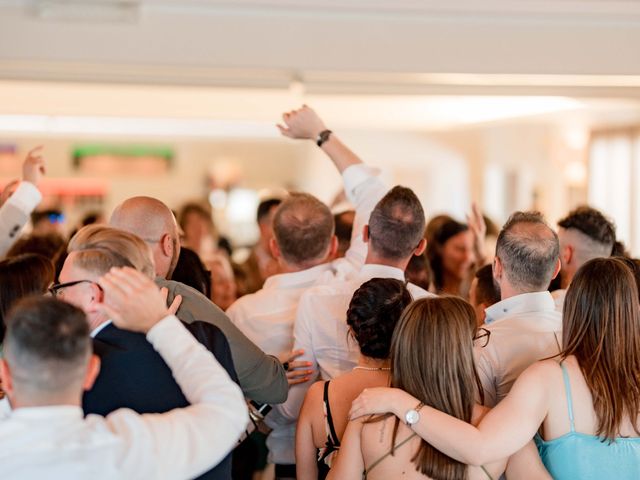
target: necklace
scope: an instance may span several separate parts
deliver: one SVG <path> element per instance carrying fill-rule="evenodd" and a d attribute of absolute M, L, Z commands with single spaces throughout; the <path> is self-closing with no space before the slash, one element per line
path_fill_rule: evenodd
<path fill-rule="evenodd" d="M 374 371 L 390 371 L 390 367 L 369 367 L 357 366 L 352 369 L 355 370 Z"/>

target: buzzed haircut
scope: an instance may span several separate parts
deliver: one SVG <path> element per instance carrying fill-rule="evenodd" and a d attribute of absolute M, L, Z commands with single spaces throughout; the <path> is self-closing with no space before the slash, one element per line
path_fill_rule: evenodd
<path fill-rule="evenodd" d="M 257 223 L 261 223 L 270 213 L 272 208 L 276 207 L 282 203 L 282 199 L 278 198 L 270 198 L 260 202 L 257 209 L 257 218 L 256 216 Z"/>
<path fill-rule="evenodd" d="M 549 227 L 541 213 L 537 212 L 515 212 L 507 221 L 498 235 L 496 247 L 496 255 L 501 260 L 506 276 L 512 285 L 524 292 L 532 292 L 546 290 L 552 278 L 559 256 L 559 244 L 557 234 Z"/>
<path fill-rule="evenodd" d="M 424 236 L 426 223 L 424 211 L 418 198 L 411 189 L 400 186 L 395 186 L 377 204 L 371 214 L 368 225 L 369 231 L 369 242 L 374 251 L 385 259 L 394 260 L 401 260 L 409 258 Z"/>
<path fill-rule="evenodd" d="M 614 224 L 602 213 L 598 210 L 588 206 L 580 206 L 572 211 L 565 217 L 558 222 L 559 227 L 569 230 L 570 229 L 577 230 L 586 236 L 591 241 L 591 245 L 585 245 L 589 250 L 600 256 L 609 256 L 616 241 L 616 233 Z"/>
<path fill-rule="evenodd" d="M 328 207 L 312 195 L 305 193 L 292 193 L 277 208 L 273 221 L 273 228 L 275 239 L 283 257 L 287 262 L 302 267 L 308 267 L 315 261 L 319 260 L 326 254 L 334 232 L 334 219 Z"/>
<path fill-rule="evenodd" d="M 35 296 L 25 298 L 16 303 L 9 313 L 6 320 L 7 328 L 4 344 L 4 355 L 11 368 L 15 383 L 28 390 L 51 394 L 64 390 L 72 382 L 81 380 L 88 359 L 92 350 L 91 340 L 89 334 L 89 325 L 84 312 L 70 304 L 51 297 Z"/>
<path fill-rule="evenodd" d="M 501 294 L 499 288 L 494 281 L 492 269 L 492 265 L 490 264 L 482 267 L 476 271 L 475 276 L 477 280 L 476 289 L 476 300 L 478 304 L 482 303 L 488 306 L 498 303 L 501 299 Z"/>

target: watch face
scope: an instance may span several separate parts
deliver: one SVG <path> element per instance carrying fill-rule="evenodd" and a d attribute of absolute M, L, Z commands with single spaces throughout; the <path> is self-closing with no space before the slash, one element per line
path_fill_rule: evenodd
<path fill-rule="evenodd" d="M 408 425 L 412 425 L 418 422 L 419 420 L 419 413 L 415 410 L 410 410 L 406 413 L 405 418 L 406 422 Z"/>

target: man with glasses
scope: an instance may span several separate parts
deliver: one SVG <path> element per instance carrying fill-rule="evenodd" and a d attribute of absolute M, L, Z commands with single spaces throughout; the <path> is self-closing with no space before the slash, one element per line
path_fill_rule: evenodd
<path fill-rule="evenodd" d="M 60 273 L 60 283 L 51 287 L 50 291 L 54 296 L 83 310 L 87 316 L 93 340 L 94 351 L 101 360 L 103 368 L 91 389 L 86 392 L 83 399 L 83 407 L 86 413 L 100 414 L 105 416 L 120 408 L 129 408 L 139 413 L 161 413 L 188 406 L 189 402 L 176 382 L 170 369 L 144 335 L 117 328 L 105 310 L 100 307 L 106 297 L 98 280 L 113 267 L 132 267 L 132 262 L 112 249 L 95 244 L 70 252 Z M 221 331 L 214 326 L 204 322 L 194 322 L 184 327 L 219 360 L 233 381 L 237 381 L 228 343 Z M 228 455 L 213 469 L 198 478 L 210 480 L 229 479 L 231 472 L 231 459 Z M 135 237 L 122 231 L 120 251 L 129 251 L 130 257 L 136 248 Z M 145 276 L 153 278 L 152 272 L 145 271 Z M 128 245 L 124 241 L 126 236 L 132 237 Z M 145 245 L 137 238 L 138 244 Z"/>
<path fill-rule="evenodd" d="M 536 361 L 556 355 L 560 350 L 562 315 L 556 311 L 554 300 L 547 288 L 560 269 L 558 236 L 545 222 L 541 214 L 534 212 L 516 212 L 507 220 L 498 237 L 493 267 L 493 277 L 500 290 L 501 301 L 485 309 L 485 332 L 480 332 L 476 341 L 476 361 L 478 373 L 484 390 L 484 404 L 492 408 L 507 395 L 518 376 L 528 367 Z"/>
<path fill-rule="evenodd" d="M 54 289 L 62 297 L 78 299 L 81 295 L 100 295 L 100 300 L 93 305 L 103 318 L 111 318 L 117 327 L 145 337 L 161 355 L 193 407 L 160 415 L 139 415 L 129 409 L 115 411 L 105 418 L 94 415 L 84 416 L 80 406 L 83 389 L 91 387 L 100 368 L 100 362 L 92 352 L 87 321 L 82 310 L 52 298 L 36 297 L 21 300 L 9 315 L 4 359 L 0 361 L 0 371 L 12 409 L 0 423 L 0 460 L 3 478 L 37 479 L 66 479 L 158 478 L 175 479 L 192 478 L 213 466 L 228 453 L 245 427 L 248 417 L 241 392 L 210 353 L 206 351 L 168 310 L 158 289 L 148 277 L 132 269 L 113 269 L 99 278 L 68 281 Z M 196 372 L 190 367 L 194 363 L 199 366 Z"/>

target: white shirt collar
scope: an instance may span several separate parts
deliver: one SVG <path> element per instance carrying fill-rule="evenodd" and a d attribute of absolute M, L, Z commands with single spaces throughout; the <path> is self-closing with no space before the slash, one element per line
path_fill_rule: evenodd
<path fill-rule="evenodd" d="M 11 415 L 14 418 L 18 418 L 30 420 L 37 420 L 47 418 L 51 418 L 58 422 L 63 422 L 66 420 L 82 420 L 84 416 L 82 408 L 78 406 L 66 405 L 51 405 L 53 406 L 33 407 L 23 407 L 12 410 Z"/>
<path fill-rule="evenodd" d="M 264 289 L 285 288 L 299 288 L 312 285 L 317 280 L 320 275 L 331 268 L 331 264 L 325 263 L 300 271 L 274 275 L 266 279 L 263 287 Z"/>
<path fill-rule="evenodd" d="M 555 311 L 555 303 L 553 298 L 547 290 L 543 292 L 536 292 L 517 295 L 501 301 L 485 309 L 486 316 L 485 323 L 489 324 L 515 314 L 533 312 Z"/>
<path fill-rule="evenodd" d="M 398 268 L 390 266 L 378 264 L 366 264 L 361 267 L 358 277 L 361 279 L 388 278 L 396 279 L 402 281 L 406 281 L 404 271 Z"/>
<path fill-rule="evenodd" d="M 104 322 L 97 327 L 90 333 L 90 338 L 94 338 L 105 328 L 109 325 L 112 324 L 112 320 L 108 318 L 108 320 Z"/>

